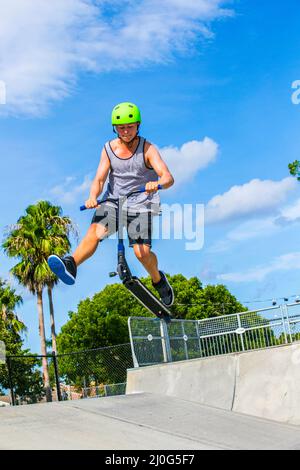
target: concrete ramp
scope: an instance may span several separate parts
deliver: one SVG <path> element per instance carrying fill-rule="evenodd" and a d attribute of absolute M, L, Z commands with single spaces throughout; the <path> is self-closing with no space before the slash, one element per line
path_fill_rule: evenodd
<path fill-rule="evenodd" d="M 4 408 L 0 408 L 0 450 L 9 449 L 78 449 L 145 450 L 252 449 L 300 449 L 300 422 L 300 343 L 295 345 L 246 353 L 153 366 L 128 370 L 127 396 L 90 399 L 56 403 Z"/>
<path fill-rule="evenodd" d="M 237 412 L 300 426 L 300 342 L 291 345 L 242 353 L 153 366 L 128 371 L 128 377 L 126 393 L 147 392 L 179 398 L 229 411 Z"/>
<path fill-rule="evenodd" d="M 300 428 L 234 413 L 201 405 L 176 398 L 149 394 L 138 394 L 125 396 L 92 399 L 0 409 L 0 450 L 11 449 L 66 449 L 155 450 L 196 450 L 245 449 L 300 449 Z"/>

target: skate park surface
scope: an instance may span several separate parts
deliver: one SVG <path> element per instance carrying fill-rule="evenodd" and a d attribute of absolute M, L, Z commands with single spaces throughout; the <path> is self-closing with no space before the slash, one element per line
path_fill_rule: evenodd
<path fill-rule="evenodd" d="M 128 370 L 126 396 L 95 398 L 65 402 L 1 408 L 0 413 L 0 450 L 11 449 L 57 449 L 166 450 L 277 449 L 300 449 L 300 342 L 291 345 L 230 355 L 158 365 Z"/>

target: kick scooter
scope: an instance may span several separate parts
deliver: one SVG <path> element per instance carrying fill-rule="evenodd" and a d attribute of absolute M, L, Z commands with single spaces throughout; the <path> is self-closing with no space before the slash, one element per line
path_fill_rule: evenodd
<path fill-rule="evenodd" d="M 134 296 L 139 302 L 153 314 L 169 323 L 171 320 L 171 315 L 169 309 L 140 281 L 138 277 L 132 275 L 125 257 L 125 250 L 123 238 L 124 225 L 123 218 L 123 213 L 122 209 L 127 198 L 135 194 L 145 192 L 145 187 L 141 187 L 138 191 L 134 191 L 118 199 L 107 198 L 103 200 L 96 200 L 99 205 L 105 202 L 112 202 L 118 205 L 119 218 L 118 229 L 118 251 L 117 258 L 118 260 L 116 272 L 109 273 L 110 278 L 118 275 L 123 284 Z M 82 211 L 87 209 L 86 206 L 81 206 L 80 209 Z M 159 184 L 158 189 L 164 189 Z"/>

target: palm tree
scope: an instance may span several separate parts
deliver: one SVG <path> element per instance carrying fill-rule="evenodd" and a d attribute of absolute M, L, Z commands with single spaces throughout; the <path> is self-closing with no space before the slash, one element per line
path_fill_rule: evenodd
<path fill-rule="evenodd" d="M 18 221 L 16 226 L 11 227 L 3 244 L 4 250 L 8 256 L 19 258 L 20 262 L 12 268 L 11 272 L 15 277 L 19 283 L 27 287 L 32 294 L 37 296 L 37 304 L 39 320 L 39 332 L 41 340 L 41 352 L 43 356 L 47 355 L 45 328 L 43 305 L 43 289 L 47 287 L 50 306 L 51 325 L 52 335 L 52 346 L 54 351 L 56 351 L 56 339 L 54 315 L 52 297 L 52 289 L 57 282 L 57 278 L 50 270 L 47 263 L 48 256 L 53 253 L 61 256 L 68 252 L 71 244 L 68 237 L 71 230 L 75 231 L 74 227 L 71 221 L 68 217 L 61 217 L 62 209 L 46 201 L 41 201 L 34 205 L 30 205 L 26 210 L 26 215 L 21 217 Z M 49 377 L 47 358 L 43 357 L 43 365 L 44 383 L 47 397 L 47 401 L 51 401 L 51 391 Z"/>
<path fill-rule="evenodd" d="M 0 279 L 0 315 L 2 318 L 6 327 L 12 331 L 17 334 L 27 331 L 25 324 L 19 320 L 18 316 L 14 312 L 15 308 L 22 304 L 22 296 L 16 295 L 15 290 L 10 287 L 6 282 Z"/>
<path fill-rule="evenodd" d="M 29 206 L 26 210 L 27 216 L 31 225 L 36 229 L 39 228 L 40 232 L 39 236 L 43 240 L 42 247 L 44 258 L 46 261 L 51 254 L 57 254 L 58 256 L 62 256 L 69 252 L 71 245 L 69 237 L 71 231 L 77 237 L 77 232 L 70 218 L 62 216 L 62 209 L 58 206 L 54 206 L 50 203 L 46 201 L 40 201 L 38 204 Z M 50 315 L 50 319 L 52 343 L 52 351 L 57 352 L 55 322 L 53 300 L 52 292 L 54 287 L 58 282 L 57 278 L 49 269 L 45 281 L 46 281 Z"/>

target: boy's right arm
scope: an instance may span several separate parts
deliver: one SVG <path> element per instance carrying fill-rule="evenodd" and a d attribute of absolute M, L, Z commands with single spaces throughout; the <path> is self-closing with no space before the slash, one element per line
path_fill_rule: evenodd
<path fill-rule="evenodd" d="M 97 199 L 102 192 L 106 180 L 110 169 L 110 161 L 107 155 L 105 148 L 103 148 L 99 165 L 97 170 L 96 175 L 91 186 L 89 198 L 85 203 L 85 206 L 90 209 L 98 207 Z"/>

